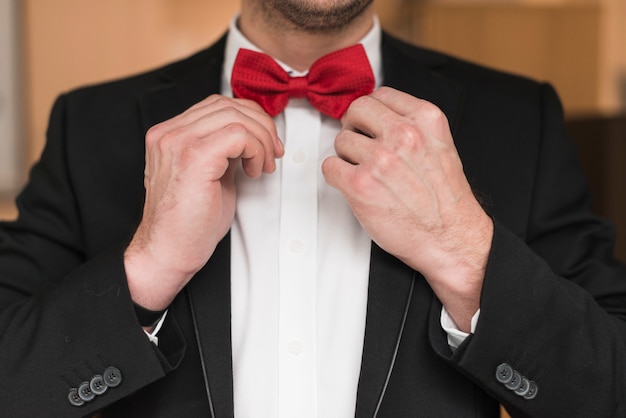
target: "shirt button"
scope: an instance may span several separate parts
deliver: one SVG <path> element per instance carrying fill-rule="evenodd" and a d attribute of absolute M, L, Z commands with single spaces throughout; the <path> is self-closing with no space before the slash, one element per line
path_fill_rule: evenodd
<path fill-rule="evenodd" d="M 289 249 L 292 253 L 297 254 L 302 252 L 304 248 L 304 244 L 301 241 L 297 240 L 292 240 L 289 245 Z"/>
<path fill-rule="evenodd" d="M 296 356 L 300 355 L 303 351 L 304 347 L 301 341 L 297 340 L 294 340 L 290 342 L 288 346 L 288 350 L 291 354 Z"/>
<path fill-rule="evenodd" d="M 302 151 L 296 151 L 292 156 L 292 161 L 299 164 L 305 162 L 306 158 L 306 154 Z"/>

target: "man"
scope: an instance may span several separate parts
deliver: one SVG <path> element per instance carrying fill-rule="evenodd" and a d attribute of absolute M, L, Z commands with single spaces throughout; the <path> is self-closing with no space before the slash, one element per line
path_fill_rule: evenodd
<path fill-rule="evenodd" d="M 157 71 L 61 96 L 53 109 L 46 148 L 18 202 L 21 218 L 0 228 L 0 407 L 6 416 L 85 416 L 101 411 L 104 416 L 379 417 L 495 417 L 502 402 L 514 416 L 625 417 L 626 270 L 611 258 L 612 228 L 588 213 L 585 185 L 563 129 L 559 103 L 551 87 L 498 73 L 398 42 L 380 32 L 369 0 L 242 0 L 241 13 L 226 37 L 206 51 Z M 307 88 L 322 62 L 340 65 L 342 60 L 360 72 L 346 78 L 364 88 L 342 108 L 332 101 L 323 111 Z M 262 77 L 254 71 L 278 66 L 288 72 L 274 75 L 296 90 L 282 109 L 246 83 Z M 249 50 L 267 52 L 277 64 Z M 261 91 L 278 90 L 263 80 Z"/>

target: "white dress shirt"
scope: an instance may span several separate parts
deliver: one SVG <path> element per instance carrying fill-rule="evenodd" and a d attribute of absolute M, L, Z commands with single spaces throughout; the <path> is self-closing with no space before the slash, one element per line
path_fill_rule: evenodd
<path fill-rule="evenodd" d="M 277 171 L 257 179 L 249 179 L 240 168 L 236 176 L 237 198 L 236 215 L 231 231 L 231 261 L 233 370 L 235 417 L 305 418 L 354 416 L 364 336 L 371 240 L 361 227 L 341 193 L 326 184 L 321 171 L 321 164 L 326 157 L 334 155 L 334 139 L 341 128 L 340 122 L 318 113 L 305 99 L 290 100 L 286 109 L 275 118 L 277 131 L 285 146 L 285 156 L 277 161 Z M 239 48 L 259 50 L 244 37 L 233 21 L 228 36 L 223 74 L 222 94 L 232 96 L 229 77 Z M 377 85 L 381 83 L 380 30 L 377 22 L 362 41 L 375 74 Z M 300 75 L 281 63 L 282 67 L 296 76 Z"/>
<path fill-rule="evenodd" d="M 340 122 L 319 113 L 304 99 L 291 99 L 284 111 L 274 118 L 277 131 L 285 147 L 285 156 L 278 160 L 276 172 L 254 179 L 247 177 L 240 166 L 236 176 L 237 199 L 236 214 L 231 230 L 231 282 L 234 406 L 236 418 L 313 418 L 354 417 L 364 337 L 371 242 L 340 192 L 326 184 L 320 166 L 325 158 L 334 154 L 334 140 L 341 127 Z M 240 47 L 260 51 L 236 28 L 236 17 L 231 23 L 227 40 L 222 80 L 222 94 L 231 98 L 230 77 L 235 58 Z M 361 40 L 371 64 L 378 88 L 382 82 L 381 31 L 376 18 L 371 31 Z M 448 333 L 451 346 L 458 346 L 467 335 L 459 331 L 443 309 L 441 319 L 442 326 Z M 304 75 L 279 62 L 284 69 L 295 76 Z M 151 338 L 154 343 L 160 323 Z M 479 313 L 472 322 L 474 328 Z"/>

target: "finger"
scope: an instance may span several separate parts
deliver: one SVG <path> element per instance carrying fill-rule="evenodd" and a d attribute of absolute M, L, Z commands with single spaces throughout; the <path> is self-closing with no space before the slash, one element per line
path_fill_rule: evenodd
<path fill-rule="evenodd" d="M 276 151 L 275 142 L 277 137 L 273 122 L 269 131 L 267 125 L 262 123 L 252 114 L 233 107 L 220 107 L 210 113 L 206 113 L 198 119 L 179 129 L 179 135 L 184 135 L 191 141 L 200 141 L 205 140 L 222 142 L 241 141 L 245 135 L 247 142 L 253 137 L 262 148 L 262 152 L 247 146 L 243 155 L 228 155 L 229 158 L 255 158 L 251 166 L 255 168 L 258 155 L 263 156 L 262 170 L 266 172 L 273 172 L 276 166 L 275 158 L 280 155 L 280 150 Z"/>
<path fill-rule="evenodd" d="M 271 136 L 257 121 L 231 108 L 223 108 L 215 112 L 207 114 L 189 124 L 164 132 L 160 138 L 153 138 L 153 133 L 149 132 L 146 138 L 146 157 L 152 172 L 158 170 L 158 166 L 162 165 L 169 166 L 172 162 L 179 161 L 189 170 L 201 173 L 211 180 L 217 180 L 222 176 L 232 160 L 240 158 L 251 161 L 245 162 L 245 173 L 256 178 L 264 171 L 271 172 L 275 170 L 276 165 L 274 157 Z"/>
<path fill-rule="evenodd" d="M 249 116 L 257 119 L 268 131 L 272 136 L 274 148 L 274 156 L 278 158 L 284 156 L 285 151 L 284 146 L 277 133 L 274 120 L 259 104 L 251 100 L 237 98 L 233 99 L 235 102 L 244 106 L 243 111 Z"/>
<path fill-rule="evenodd" d="M 256 119 L 270 131 L 276 132 L 275 125 L 271 116 L 264 111 L 262 107 L 255 102 L 251 100 L 235 98 L 230 98 L 219 95 L 213 95 L 194 106 L 188 110 L 189 116 L 193 118 L 195 114 L 209 113 L 222 108 L 234 108 L 251 117 Z"/>
<path fill-rule="evenodd" d="M 235 104 L 242 106 L 248 107 L 252 110 L 262 113 L 264 112 L 263 108 L 255 102 L 251 100 L 235 98 L 232 98 L 217 94 L 214 94 L 209 96 L 197 103 L 190 107 L 184 112 L 181 114 L 190 114 L 198 111 L 202 111 L 202 109 L 207 107 L 216 105 L 221 106 L 224 104 L 228 105 Z"/>
<path fill-rule="evenodd" d="M 212 95 L 191 107 L 181 114 L 152 128 L 153 133 L 159 136 L 171 131 L 193 126 L 207 128 L 206 134 L 211 129 L 218 129 L 224 126 L 226 122 L 214 126 L 199 122 L 206 121 L 208 116 L 223 115 L 230 116 L 230 122 L 236 122 L 239 114 L 247 116 L 249 120 L 255 121 L 257 125 L 261 126 L 269 133 L 270 141 L 267 145 L 271 145 L 271 150 L 270 154 L 275 157 L 282 157 L 284 154 L 284 147 L 277 134 L 275 124 L 273 120 L 259 105 L 252 101 L 240 99 L 233 99 L 218 95 Z M 212 119 L 218 124 L 224 118 Z M 202 137 L 202 132 L 197 131 L 195 136 Z M 241 119 L 241 123 L 248 123 Z"/>
<path fill-rule="evenodd" d="M 322 172 L 328 185 L 337 189 L 345 195 L 350 192 L 351 189 L 347 186 L 350 182 L 350 178 L 354 176 L 356 172 L 356 167 L 348 162 L 338 157 L 332 156 L 325 159 L 322 164 Z"/>
<path fill-rule="evenodd" d="M 201 144 L 193 151 L 205 156 L 208 161 L 204 162 L 200 161 L 199 164 L 207 164 L 206 169 L 214 171 L 209 176 L 214 179 L 219 179 L 225 174 L 228 167 L 232 164 L 233 160 L 241 160 L 246 175 L 255 178 L 259 177 L 266 168 L 267 164 L 266 157 L 267 152 L 258 138 L 243 125 L 239 124 L 231 124 L 218 131 L 211 134 L 206 141 L 201 141 Z M 216 160 L 209 157 L 219 155 L 224 158 Z M 211 160 L 213 161 L 214 167 L 209 166 Z M 229 140 L 224 140 L 224 136 L 228 136 Z"/>
<path fill-rule="evenodd" d="M 223 143 L 226 147 L 232 143 L 232 147 L 226 156 L 229 158 L 243 158 L 244 170 L 249 176 L 258 177 L 261 172 L 271 173 L 275 171 L 276 167 L 276 151 L 274 146 L 273 137 L 258 121 L 245 115 L 235 115 L 236 117 L 231 116 L 229 111 L 225 111 L 226 115 L 213 115 L 214 117 L 207 120 L 198 121 L 199 124 L 206 123 L 212 124 L 217 123 L 224 124 L 222 128 L 212 134 L 206 141 L 213 142 Z M 213 119 L 219 119 L 218 123 Z"/>
<path fill-rule="evenodd" d="M 353 102 L 350 106 L 342 119 L 343 128 L 356 132 L 361 133 L 372 138 L 378 138 L 383 135 L 384 123 L 389 123 L 390 119 L 395 117 L 396 115 L 390 108 L 375 98 L 370 96 L 362 96 Z"/>
<path fill-rule="evenodd" d="M 226 134 L 231 131 L 237 135 L 245 131 L 247 140 L 255 139 L 262 146 L 263 166 L 263 171 L 270 173 L 276 169 L 276 165 L 275 130 L 270 131 L 256 119 L 244 114 L 233 114 L 233 110 L 229 109 L 224 109 L 213 117 L 206 120 L 199 121 L 199 124 L 207 123 L 213 125 L 214 123 L 223 124 L 222 126 L 231 128 L 226 131 L 220 132 L 224 136 L 216 135 L 215 137 L 217 141 L 230 140 L 230 135 Z M 250 158 L 258 156 L 255 150 L 254 154 L 243 153 L 240 158 Z M 245 150 L 253 150 L 248 145 Z M 243 131 L 239 131 L 240 127 Z"/>
<path fill-rule="evenodd" d="M 387 87 L 382 87 L 372 93 L 371 97 L 378 100 L 390 109 L 402 117 L 406 117 L 422 125 L 427 125 L 437 129 L 449 130 L 449 123 L 447 117 L 439 107 L 428 101 L 420 99 L 403 92 Z"/>
<path fill-rule="evenodd" d="M 414 112 L 415 107 L 422 107 L 430 102 L 415 97 L 407 93 L 396 90 L 390 87 L 383 86 L 371 93 L 370 97 L 377 100 L 391 110 L 399 115 L 404 116 Z"/>
<path fill-rule="evenodd" d="M 264 110 L 259 104 L 251 100 L 236 98 L 229 98 L 219 95 L 212 95 L 192 107 L 188 110 L 190 114 L 189 117 L 193 117 L 195 114 L 213 111 L 217 108 L 229 107 L 232 106 L 250 117 L 255 119 L 267 129 L 272 135 L 272 139 L 274 147 L 274 155 L 281 158 L 284 154 L 284 146 L 277 134 L 274 120 Z"/>
<path fill-rule="evenodd" d="M 334 145 L 337 156 L 345 161 L 355 165 L 365 162 L 367 158 L 376 154 L 376 142 L 364 134 L 350 130 L 343 129 L 336 137 Z"/>

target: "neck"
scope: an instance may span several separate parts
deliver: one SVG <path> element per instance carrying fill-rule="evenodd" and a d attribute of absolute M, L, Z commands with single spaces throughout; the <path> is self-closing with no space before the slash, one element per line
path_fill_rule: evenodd
<path fill-rule="evenodd" d="M 355 44 L 363 38 L 372 27 L 374 16 L 374 11 L 371 5 L 347 24 L 339 29 L 328 31 L 306 31 L 294 26 L 276 16 L 270 16 L 266 10 L 261 10 L 248 2 L 243 1 L 240 17 L 238 23 L 239 28 L 244 35 L 264 52 L 281 61 L 297 71 L 305 71 L 319 58 L 329 53 Z"/>

